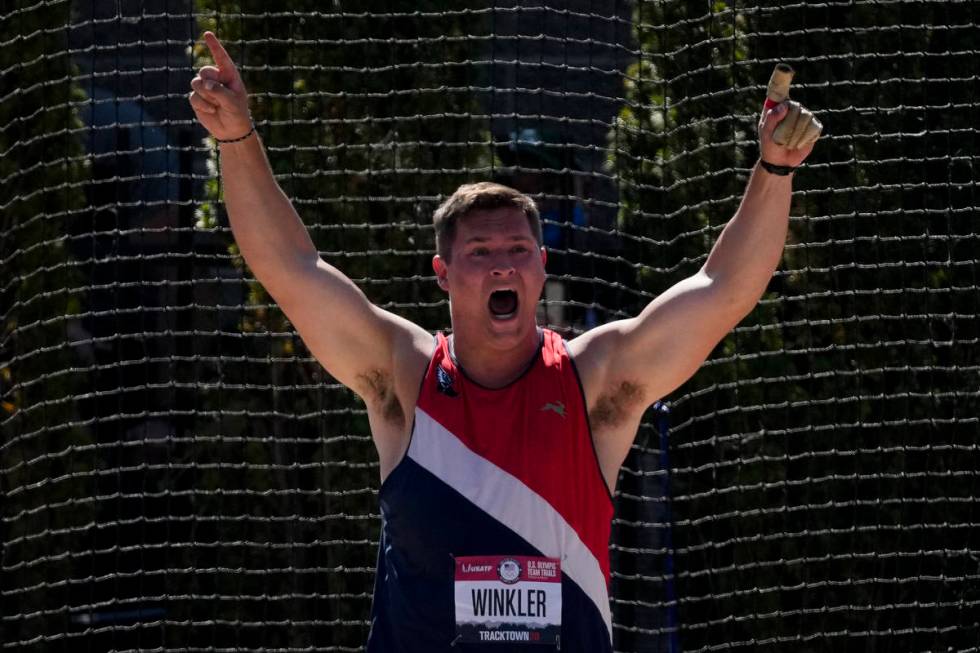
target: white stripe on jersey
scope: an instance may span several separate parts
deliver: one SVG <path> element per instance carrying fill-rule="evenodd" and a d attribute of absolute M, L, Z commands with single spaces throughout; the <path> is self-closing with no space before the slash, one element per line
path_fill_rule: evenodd
<path fill-rule="evenodd" d="M 414 428 L 408 456 L 481 509 L 523 538 L 547 557 L 560 558 L 563 572 L 580 587 L 595 604 L 612 638 L 610 607 L 605 579 L 597 559 L 563 517 L 544 499 L 515 477 L 472 451 L 458 438 L 420 408 L 416 407 Z"/>

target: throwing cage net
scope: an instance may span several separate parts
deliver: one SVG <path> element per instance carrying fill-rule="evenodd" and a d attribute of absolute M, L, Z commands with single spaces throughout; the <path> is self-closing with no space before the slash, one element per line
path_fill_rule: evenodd
<path fill-rule="evenodd" d="M 0 430 L 1 537 L 0 649 L 21 651 L 202 650 L 353 651 L 366 641 L 378 534 L 378 471 L 363 404 L 323 372 L 237 254 L 224 212 L 215 151 L 189 110 L 186 94 L 195 68 L 209 62 L 197 38 L 213 28 L 240 65 L 275 173 L 325 257 L 354 279 L 373 301 L 434 331 L 449 327 L 447 304 L 430 273 L 432 210 L 461 183 L 495 178 L 534 195 L 542 208 L 550 271 L 540 321 L 570 337 L 602 322 L 634 315 L 658 293 L 697 270 L 738 203 L 757 153 L 755 126 L 773 64 L 786 60 L 798 70 L 793 94 L 822 118 L 826 134 L 796 178 L 789 243 L 766 296 L 688 383 L 667 398 L 670 408 L 648 413 L 619 481 L 612 548 L 614 639 L 618 651 L 867 651 L 978 650 L 980 586 L 978 414 L 980 387 L 977 196 L 978 4 L 971 2 L 804 2 L 781 6 L 682 2 L 475 3 L 451 9 L 439 2 L 43 2 L 7 4 L 0 20 Z"/>

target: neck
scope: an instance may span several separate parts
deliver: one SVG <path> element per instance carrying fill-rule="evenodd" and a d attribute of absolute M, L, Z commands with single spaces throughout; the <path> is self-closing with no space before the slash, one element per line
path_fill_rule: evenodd
<path fill-rule="evenodd" d="M 470 379 L 483 386 L 491 389 L 504 387 L 518 378 L 527 368 L 537 353 L 540 342 L 539 329 L 535 328 L 529 332 L 528 337 L 522 338 L 515 346 L 505 349 L 487 347 L 473 346 L 465 333 L 454 332 L 450 344 L 451 350 L 458 364 Z"/>

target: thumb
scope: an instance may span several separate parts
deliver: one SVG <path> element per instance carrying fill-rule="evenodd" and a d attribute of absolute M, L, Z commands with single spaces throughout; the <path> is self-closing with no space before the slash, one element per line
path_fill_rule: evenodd
<path fill-rule="evenodd" d="M 232 110 L 237 110 L 242 101 L 240 95 L 219 81 L 212 79 L 203 79 L 200 91 L 202 96 L 211 103 L 216 104 L 225 109 Z"/>
<path fill-rule="evenodd" d="M 763 117 L 760 126 L 760 132 L 767 136 L 771 136 L 776 127 L 786 118 L 788 111 L 788 101 L 783 101 L 774 107 L 763 112 Z"/>

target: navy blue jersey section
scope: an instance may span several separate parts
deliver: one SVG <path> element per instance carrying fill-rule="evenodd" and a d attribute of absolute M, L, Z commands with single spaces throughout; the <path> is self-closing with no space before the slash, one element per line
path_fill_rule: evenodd
<path fill-rule="evenodd" d="M 379 496 L 383 520 L 371 628 L 367 648 L 368 653 L 501 653 L 547 650 L 544 646 L 504 644 L 455 645 L 454 556 L 503 555 L 541 556 L 541 552 L 406 456 L 384 482 Z M 608 634 L 594 602 L 573 582 L 563 575 L 561 651 L 599 653 L 611 651 Z"/>

